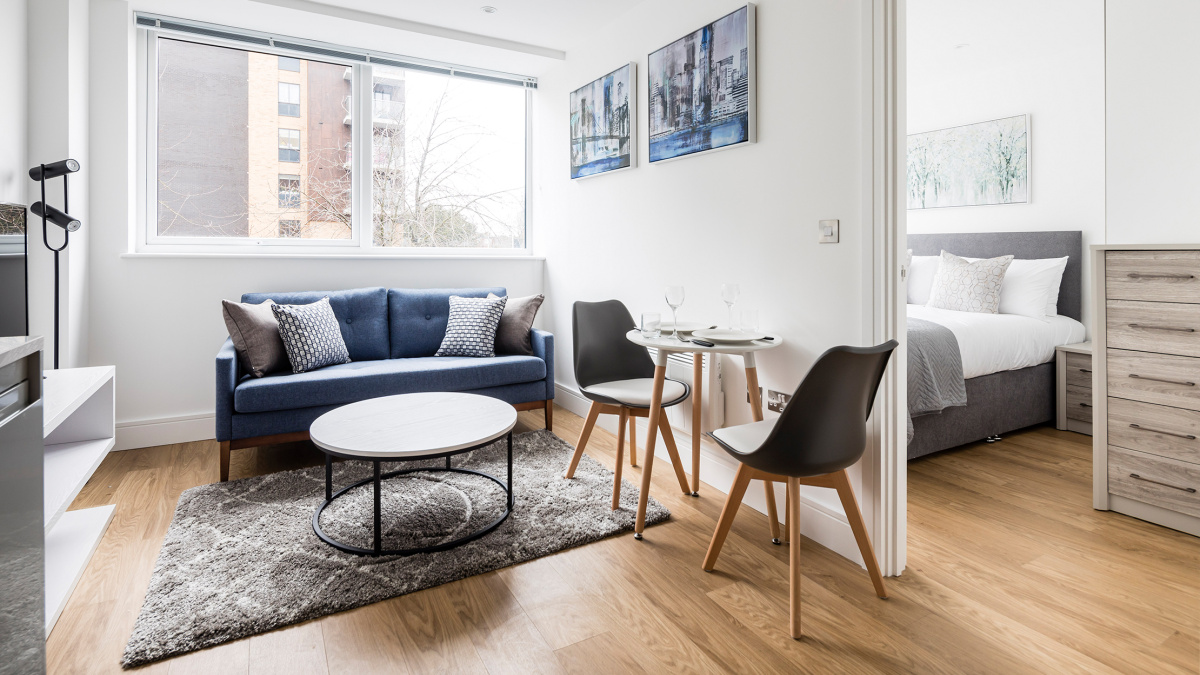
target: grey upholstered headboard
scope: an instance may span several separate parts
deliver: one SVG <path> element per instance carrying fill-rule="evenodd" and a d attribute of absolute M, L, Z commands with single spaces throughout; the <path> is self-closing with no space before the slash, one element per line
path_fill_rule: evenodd
<path fill-rule="evenodd" d="M 1069 257 L 1063 277 L 1058 300 L 1058 313 L 1081 321 L 1082 291 L 1082 233 L 1078 231 L 1048 231 L 1045 232 L 908 234 L 908 246 L 914 255 L 935 256 L 944 250 L 962 257 L 987 258 L 1011 254 L 1018 259 L 1036 259 Z"/>

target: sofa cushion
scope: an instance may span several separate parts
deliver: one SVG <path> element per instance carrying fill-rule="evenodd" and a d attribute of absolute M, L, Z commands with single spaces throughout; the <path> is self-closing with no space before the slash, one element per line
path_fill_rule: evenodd
<path fill-rule="evenodd" d="M 454 295 L 462 297 L 485 298 L 490 292 L 500 296 L 506 295 L 506 289 L 501 288 L 429 289 L 388 289 L 387 296 L 391 358 L 409 358 L 433 356 L 440 347 L 446 332 L 449 313 L 449 296 Z"/>
<path fill-rule="evenodd" d="M 479 359 L 467 357 L 433 357 L 352 362 L 299 374 L 280 374 L 257 378 L 244 377 L 234 392 L 234 410 L 239 413 L 261 412 L 318 406 L 344 404 L 375 397 L 399 394 L 432 391 L 467 391 L 504 385 L 538 381 L 546 378 L 546 363 L 541 358 L 522 356 L 501 356 L 489 359 Z"/>
<path fill-rule="evenodd" d="M 304 305 L 317 302 L 327 295 L 352 361 L 362 361 L 387 359 L 389 346 L 387 288 L 364 288 L 337 291 L 283 292 L 263 293 L 247 293 L 242 296 L 242 303 L 260 303 L 268 299 L 282 305 Z"/>

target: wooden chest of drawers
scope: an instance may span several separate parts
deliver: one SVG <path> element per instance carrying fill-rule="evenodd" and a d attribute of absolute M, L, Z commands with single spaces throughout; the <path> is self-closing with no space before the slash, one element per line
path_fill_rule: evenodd
<path fill-rule="evenodd" d="M 1089 435 L 1093 433 L 1093 411 L 1092 380 L 1093 376 L 1091 342 L 1059 346 L 1056 350 L 1056 427 L 1061 430 L 1067 430 Z"/>
<path fill-rule="evenodd" d="M 1093 363 L 1094 507 L 1116 511 L 1200 536 L 1200 245 L 1092 246 L 1096 316 Z"/>

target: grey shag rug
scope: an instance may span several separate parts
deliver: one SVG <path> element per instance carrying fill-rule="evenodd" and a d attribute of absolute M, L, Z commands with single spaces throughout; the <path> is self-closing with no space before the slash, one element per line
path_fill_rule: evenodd
<path fill-rule="evenodd" d="M 312 515 L 324 497 L 324 466 L 196 487 L 182 493 L 157 561 L 142 608 L 124 654 L 123 666 L 132 667 L 483 573 L 632 530 L 638 493 L 633 485 L 623 481 L 620 510 L 610 510 L 613 472 L 585 455 L 572 481 L 561 478 L 574 448 L 544 429 L 514 437 L 513 475 L 515 504 L 512 515 L 494 532 L 459 547 L 435 553 L 374 558 L 343 553 L 319 540 L 311 528 Z M 495 483 L 477 476 L 443 472 L 424 472 L 383 482 L 383 548 L 403 548 L 451 539 L 489 523 L 503 511 L 504 491 Z M 336 500 L 322 515 L 321 524 L 328 535 L 343 543 L 371 547 L 372 491 L 369 483 Z M 453 458 L 453 466 L 482 470 L 505 480 L 505 442 Z M 353 461 L 334 464 L 334 490 L 370 475 L 370 463 Z M 647 525 L 662 522 L 671 514 L 652 497 L 648 504 Z M 386 464 L 384 469 L 411 468 L 419 463 Z"/>

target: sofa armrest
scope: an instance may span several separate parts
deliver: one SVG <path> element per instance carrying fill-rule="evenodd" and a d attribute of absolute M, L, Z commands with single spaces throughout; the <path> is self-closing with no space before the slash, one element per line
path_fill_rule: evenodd
<path fill-rule="evenodd" d="M 531 332 L 531 340 L 534 356 L 545 361 L 547 373 L 546 380 L 547 391 L 546 400 L 552 400 L 555 394 L 554 379 L 554 337 L 552 333 L 534 328 Z"/>
<path fill-rule="evenodd" d="M 242 375 L 236 351 L 231 339 L 227 338 L 216 356 L 216 399 L 215 403 L 216 437 L 217 441 L 227 441 L 232 439 L 232 415 L 234 411 L 234 392 Z"/>

